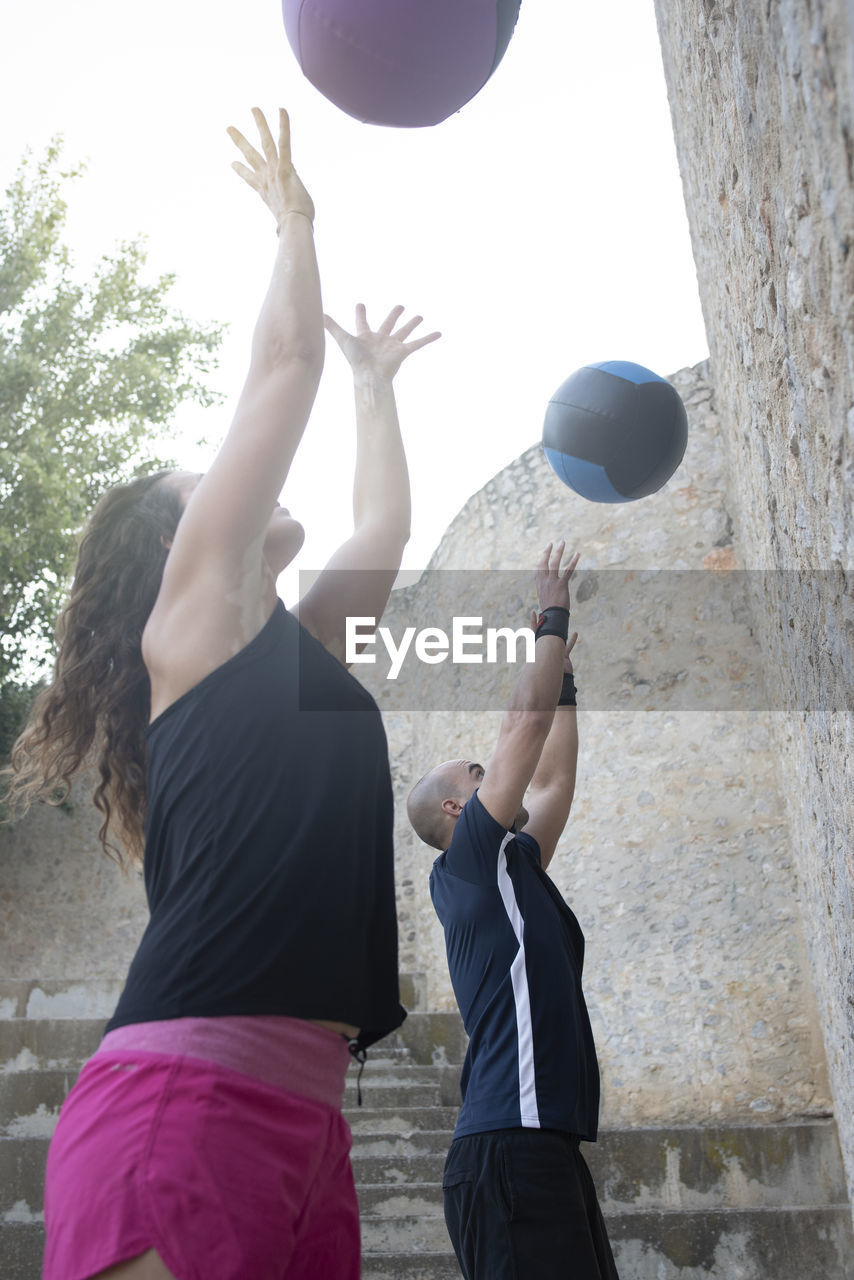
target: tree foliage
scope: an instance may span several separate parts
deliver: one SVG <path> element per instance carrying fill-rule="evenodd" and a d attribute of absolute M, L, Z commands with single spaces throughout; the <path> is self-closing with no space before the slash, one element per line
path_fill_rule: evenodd
<path fill-rule="evenodd" d="M 218 399 L 206 382 L 222 337 L 220 327 L 196 325 L 167 304 L 174 275 L 145 279 L 146 247 L 141 239 L 126 241 L 102 257 L 87 280 L 78 280 L 71 253 L 63 241 L 67 210 L 64 193 L 83 168 L 63 166 L 61 140 L 55 140 L 40 160 L 26 154 L 0 208 L 0 620 L 0 700 L 18 705 L 23 687 L 34 679 L 33 660 L 50 652 L 58 608 L 72 568 L 76 539 L 88 512 L 105 488 L 168 460 L 157 455 L 177 407 L 187 400 L 206 406 Z"/>

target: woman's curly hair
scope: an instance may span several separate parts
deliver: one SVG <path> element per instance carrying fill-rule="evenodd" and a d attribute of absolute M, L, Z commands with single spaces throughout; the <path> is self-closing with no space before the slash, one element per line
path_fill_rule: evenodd
<path fill-rule="evenodd" d="M 141 634 L 157 598 L 170 545 L 182 513 L 182 499 L 175 485 L 163 482 L 174 473 L 163 471 L 109 489 L 95 506 L 82 536 L 70 596 L 56 624 L 57 656 L 52 683 L 39 694 L 11 754 L 11 780 L 6 798 L 13 816 L 24 814 L 36 797 L 58 805 L 67 795 L 73 778 L 83 770 L 96 772 L 92 799 L 104 819 L 98 834 L 105 851 L 123 866 L 142 863 L 146 801 L 146 728 L 150 712 L 150 683 L 141 652 Z"/>

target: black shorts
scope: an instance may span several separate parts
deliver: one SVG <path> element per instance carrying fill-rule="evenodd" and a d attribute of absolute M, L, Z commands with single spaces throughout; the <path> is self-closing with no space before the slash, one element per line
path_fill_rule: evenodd
<path fill-rule="evenodd" d="M 509 1129 L 461 1137 L 452 1143 L 446 1162 L 443 1180 L 445 1220 L 465 1280 L 619 1280 L 592 1179 L 576 1138 L 553 1131 L 530 1129 Z"/>

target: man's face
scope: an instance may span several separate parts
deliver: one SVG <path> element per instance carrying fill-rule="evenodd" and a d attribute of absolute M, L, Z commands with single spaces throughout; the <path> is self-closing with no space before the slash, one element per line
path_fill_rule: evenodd
<path fill-rule="evenodd" d="M 454 787 L 454 797 L 463 803 L 467 801 L 481 785 L 485 777 L 485 768 L 478 762 L 467 760 L 449 762 L 447 767 L 449 774 L 448 783 Z M 529 819 L 528 811 L 522 805 L 518 811 L 513 827 L 513 831 L 520 831 L 527 823 Z"/>
<path fill-rule="evenodd" d="M 473 795 L 475 790 L 480 786 L 485 774 L 484 767 L 477 762 L 467 760 L 451 761 L 446 767 L 448 771 L 447 788 L 450 795 L 464 803 Z"/>

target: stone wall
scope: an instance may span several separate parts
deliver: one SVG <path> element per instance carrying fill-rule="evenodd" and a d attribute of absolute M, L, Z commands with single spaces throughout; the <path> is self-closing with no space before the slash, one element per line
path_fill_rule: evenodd
<path fill-rule="evenodd" d="M 757 576 L 757 636 L 768 671 L 792 695 L 792 714 L 779 720 L 776 739 L 805 929 L 849 1183 L 854 1190 L 854 942 L 852 938 L 854 827 L 852 820 L 852 677 L 854 526 L 852 507 L 854 405 L 854 191 L 852 187 L 852 7 L 843 0 L 656 0 L 663 55 L 720 415 L 732 473 L 732 515 L 745 565 L 793 571 Z"/>
<path fill-rule="evenodd" d="M 14 826 L 0 826 L 0 977 L 3 981 L 68 979 L 112 984 L 123 981 L 149 916 L 140 872 L 125 873 L 103 853 L 97 835 L 101 820 L 90 800 L 87 787 L 79 782 L 73 789 L 71 802 L 59 809 L 40 804 Z"/>

